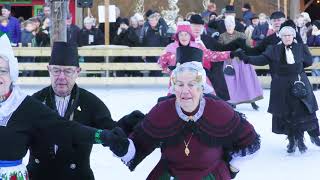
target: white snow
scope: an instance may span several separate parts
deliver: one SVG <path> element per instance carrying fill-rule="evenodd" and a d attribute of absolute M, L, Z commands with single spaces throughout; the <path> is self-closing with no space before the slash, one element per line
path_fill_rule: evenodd
<path fill-rule="evenodd" d="M 257 102 L 260 107 L 259 111 L 255 111 L 251 108 L 250 104 L 238 105 L 237 110 L 246 114 L 247 118 L 254 126 L 256 130 L 261 136 L 262 143 L 261 148 L 256 154 L 243 158 L 238 158 L 234 163 L 240 170 L 236 180 L 299 180 L 303 179 L 310 180 L 316 180 L 320 179 L 320 148 L 311 143 L 308 134 L 305 132 L 305 138 L 308 149 L 307 153 L 302 154 L 298 151 L 292 155 L 286 154 L 286 147 L 287 143 L 286 136 L 273 134 L 271 131 L 271 115 L 267 113 L 269 94 L 269 90 L 264 90 L 264 99 Z M 87 87 L 86 89 L 95 94 L 104 101 L 111 112 L 113 119 L 118 119 L 130 112 L 137 109 L 147 113 L 155 104 L 158 97 L 166 95 L 167 91 L 167 87 Z M 156 150 L 139 165 L 134 172 L 130 172 L 124 164 L 110 152 L 108 148 L 105 148 L 100 145 L 95 145 L 91 157 L 91 166 L 95 174 L 96 180 L 106 180 L 123 179 L 140 180 L 145 179 L 149 173 L 157 163 L 160 157 L 160 151 Z M 30 95 L 42 87 L 21 87 Z M 320 103 L 320 91 L 315 92 L 318 103 Z M 24 161 L 27 162 L 27 155 Z"/>

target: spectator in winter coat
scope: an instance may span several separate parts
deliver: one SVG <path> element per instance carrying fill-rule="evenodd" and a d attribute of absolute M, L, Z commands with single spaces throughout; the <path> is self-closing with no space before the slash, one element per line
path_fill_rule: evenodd
<path fill-rule="evenodd" d="M 35 41 L 35 26 L 33 22 L 29 20 L 28 20 L 24 22 L 24 28 L 22 32 L 21 33 L 21 40 L 22 46 L 27 47 L 34 47 L 36 42 Z M 19 62 L 35 62 L 35 58 L 33 57 L 19 57 Z M 22 74 L 22 76 L 31 76 L 33 75 L 33 71 L 23 71 Z"/>
<path fill-rule="evenodd" d="M 260 44 L 260 43 L 267 35 L 269 29 L 269 25 L 266 18 L 268 17 L 263 13 L 260 13 L 259 16 L 259 24 L 255 27 L 253 32 L 252 33 L 252 41 L 253 39 L 256 43 L 256 45 Z"/>
<path fill-rule="evenodd" d="M 255 46 L 256 42 L 252 39 L 252 34 L 256 26 L 257 27 L 259 23 L 259 18 L 257 16 L 253 16 L 253 18 L 251 18 L 251 24 L 247 27 L 245 31 L 246 39 L 246 44 L 250 45 L 251 47 Z"/>
<path fill-rule="evenodd" d="M 245 22 L 247 28 L 251 23 L 251 19 L 254 15 L 251 10 L 251 5 L 249 3 L 245 3 L 242 8 L 244 22 Z"/>
<path fill-rule="evenodd" d="M 123 45 L 131 47 L 134 47 L 139 45 L 139 38 L 135 31 L 132 27 L 129 26 L 129 20 L 126 18 L 122 18 L 120 21 L 120 26 L 118 29 L 117 34 L 114 38 L 114 44 L 117 45 Z M 116 57 L 115 62 L 142 62 L 142 60 L 138 57 L 134 57 L 130 56 L 132 57 Z M 116 72 L 117 76 L 141 76 L 141 73 L 137 71 L 118 71 Z"/>
<path fill-rule="evenodd" d="M 104 36 L 100 29 L 96 28 L 93 26 L 94 20 L 92 17 L 86 17 L 84 20 L 84 25 L 83 29 L 80 30 L 80 35 L 81 39 L 80 42 L 80 46 L 102 45 L 104 45 Z M 87 62 L 104 62 L 104 57 L 84 57 L 84 61 Z"/>
<path fill-rule="evenodd" d="M 8 19 L 8 23 L 7 27 L 8 32 L 7 34 L 10 40 L 12 46 L 17 46 L 20 41 L 21 35 L 21 31 L 20 24 L 17 18 L 11 16 L 11 5 L 7 4 L 4 4 L 1 9 L 2 15 L 3 16 Z"/>
<path fill-rule="evenodd" d="M 6 17 L 2 16 L 0 16 L 0 31 L 4 33 L 8 34 L 8 19 Z"/>
<path fill-rule="evenodd" d="M 140 43 L 141 43 L 143 47 L 163 47 L 167 45 L 168 43 L 167 31 L 167 27 L 161 23 L 159 22 L 160 18 L 159 17 L 155 12 L 148 17 L 148 22 L 144 26 L 141 32 L 140 37 Z M 146 62 L 157 62 L 158 57 L 146 57 Z M 151 71 L 149 76 L 162 76 L 161 71 Z"/>
<path fill-rule="evenodd" d="M 312 33 L 311 34 L 307 39 L 307 45 L 311 47 L 320 47 L 320 20 L 315 20 L 313 23 Z M 315 69 L 313 70 L 312 71 L 312 75 L 315 76 L 320 76 L 320 71 L 319 69 Z M 314 63 L 319 63 L 320 61 L 320 57 L 318 56 L 312 58 Z M 320 89 L 320 84 L 313 84 L 313 90 L 316 90 Z"/>
<path fill-rule="evenodd" d="M 72 15 L 69 13 L 67 16 L 66 25 L 67 23 L 67 42 L 73 46 L 77 46 L 76 47 L 80 46 L 81 42 L 80 44 L 80 28 L 77 26 L 73 24 L 72 23 Z"/>

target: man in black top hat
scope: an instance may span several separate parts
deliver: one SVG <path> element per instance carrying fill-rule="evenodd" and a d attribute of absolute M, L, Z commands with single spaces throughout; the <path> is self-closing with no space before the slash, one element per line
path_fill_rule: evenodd
<path fill-rule="evenodd" d="M 226 45 L 223 45 L 219 43 L 216 39 L 208 35 L 204 29 L 204 22 L 201 17 L 200 15 L 196 14 L 191 16 L 189 21 L 191 25 L 192 31 L 195 37 L 195 41 L 198 43 L 204 44 L 206 48 L 211 50 L 214 51 L 226 51 L 230 50 L 231 51 L 236 49 L 240 47 L 241 43 L 241 41 L 240 40 L 236 40 Z M 226 82 L 224 77 L 223 70 L 223 66 L 224 62 L 212 62 L 210 71 L 207 72 L 207 75 L 212 83 L 214 88 L 217 95 L 217 96 L 226 101 L 230 99 Z"/>
<path fill-rule="evenodd" d="M 96 96 L 88 91 L 77 86 L 75 82 L 81 70 L 79 66 L 77 47 L 75 47 L 63 42 L 55 42 L 53 46 L 51 57 L 48 67 L 51 81 L 51 85 L 35 93 L 33 97 L 45 104 L 67 120 L 74 121 L 89 126 L 101 129 L 111 129 L 119 125 L 129 135 L 136 123 L 140 121 L 144 116 L 141 112 L 135 111 L 130 114 L 123 117 L 117 122 L 112 120 L 109 110 L 101 100 Z M 76 144 L 70 139 L 61 138 L 62 143 L 58 146 L 55 144 L 42 144 L 30 149 L 30 155 L 29 162 L 27 167 L 31 180 L 94 180 L 93 172 L 90 167 L 90 154 L 92 149 L 92 145 Z M 55 132 L 56 136 L 60 136 L 59 132 Z"/>
<path fill-rule="evenodd" d="M 236 14 L 235 9 L 233 5 L 227 5 L 225 8 L 224 17 L 228 16 L 232 16 L 236 17 Z M 224 19 L 217 21 L 217 25 L 216 26 L 220 34 L 224 33 L 225 31 L 226 33 L 225 22 L 224 24 Z M 244 32 L 245 30 L 245 26 L 241 24 L 241 23 L 237 18 L 235 22 L 236 23 L 235 30 L 239 32 Z"/>

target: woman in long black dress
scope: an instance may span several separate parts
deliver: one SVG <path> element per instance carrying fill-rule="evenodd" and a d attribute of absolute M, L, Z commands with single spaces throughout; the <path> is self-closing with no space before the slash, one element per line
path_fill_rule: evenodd
<path fill-rule="evenodd" d="M 302 154 L 304 152 L 308 149 L 304 143 L 304 131 L 308 131 L 312 142 L 320 147 L 319 130 L 318 120 L 316 116 L 316 112 L 318 108 L 317 102 L 313 92 L 312 87 L 304 70 L 304 68 L 312 65 L 312 57 L 307 46 L 301 43 L 297 43 L 294 39 L 296 36 L 296 32 L 294 28 L 290 26 L 291 22 L 284 23 L 279 33 L 282 43 L 268 48 L 265 52 L 258 56 L 246 56 L 243 51 L 237 51 L 233 54 L 246 63 L 260 66 L 269 65 L 272 79 L 271 83 L 270 98 L 268 112 L 272 114 L 272 131 L 277 134 L 286 134 L 288 137 L 289 143 L 287 147 L 287 153 L 294 153 L 297 146 Z"/>

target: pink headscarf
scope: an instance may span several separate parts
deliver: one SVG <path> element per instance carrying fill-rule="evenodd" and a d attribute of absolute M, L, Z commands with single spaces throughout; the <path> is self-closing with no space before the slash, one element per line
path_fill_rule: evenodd
<path fill-rule="evenodd" d="M 186 21 L 181 21 L 183 22 L 179 22 L 177 25 L 177 29 L 175 34 L 173 38 L 175 41 L 179 41 L 178 36 L 179 33 L 181 32 L 185 32 L 189 33 L 191 37 L 191 41 L 195 41 L 195 38 L 192 32 L 192 31 L 191 27 L 190 22 Z"/>

